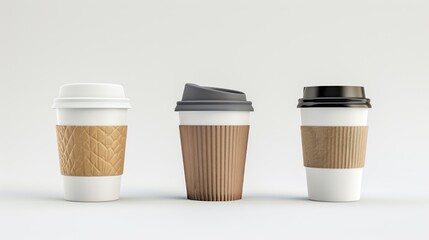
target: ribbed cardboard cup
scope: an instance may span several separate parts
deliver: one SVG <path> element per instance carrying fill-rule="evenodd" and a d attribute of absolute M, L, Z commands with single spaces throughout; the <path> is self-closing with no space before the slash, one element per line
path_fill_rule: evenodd
<path fill-rule="evenodd" d="M 185 175 L 187 191 L 187 195 L 189 199 L 206 201 L 224 201 L 237 200 L 242 198 L 242 193 L 249 129 L 249 125 L 188 125 L 180 124 L 180 134 Z M 218 112 L 219 118 L 224 114 L 231 114 L 231 112 L 225 113 Z"/>
<path fill-rule="evenodd" d="M 57 138 L 61 172 L 64 180 L 64 199 L 72 201 L 111 201 L 119 198 L 121 176 L 123 172 L 127 131 L 126 116 L 129 106 L 129 99 L 125 98 L 122 86 L 114 84 L 71 84 L 63 85 L 60 90 L 59 98 L 55 99 L 53 108 L 57 111 Z"/>
<path fill-rule="evenodd" d="M 246 156 L 249 131 L 249 121 L 250 111 L 254 110 L 245 99 L 244 94 L 237 91 L 222 89 L 202 87 L 196 85 L 186 84 L 183 100 L 179 103 L 175 111 L 179 111 L 180 125 L 179 127 L 187 193 L 188 199 L 204 201 L 228 201 L 241 199 L 242 195 Z M 228 98 L 237 98 L 232 100 Z"/>

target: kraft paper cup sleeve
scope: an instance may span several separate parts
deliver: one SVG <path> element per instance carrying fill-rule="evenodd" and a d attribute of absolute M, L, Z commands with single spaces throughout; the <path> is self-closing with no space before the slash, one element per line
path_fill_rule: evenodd
<path fill-rule="evenodd" d="M 111 176 L 122 175 L 123 171 L 125 153 L 127 130 L 127 126 L 65 126 L 57 125 L 57 133 L 58 147 L 60 159 L 61 171 L 62 175 L 71 176 Z"/>
<path fill-rule="evenodd" d="M 338 126 L 301 126 L 301 130 L 303 153 L 304 164 L 306 167 L 319 168 L 363 168 L 365 163 L 366 148 L 368 128 L 367 126 L 346 126 L 342 127 Z"/>

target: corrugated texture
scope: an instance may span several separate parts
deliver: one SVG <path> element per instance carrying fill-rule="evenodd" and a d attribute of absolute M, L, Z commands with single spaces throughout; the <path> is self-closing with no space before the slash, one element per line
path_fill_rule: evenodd
<path fill-rule="evenodd" d="M 61 170 L 62 175 L 71 176 L 108 176 L 121 175 L 123 171 L 127 130 L 127 126 L 57 126 L 57 136 Z"/>
<path fill-rule="evenodd" d="M 323 126 L 301 126 L 301 131 L 303 151 L 304 164 L 306 167 L 323 168 L 360 168 L 364 167 L 365 161 L 368 126 L 346 126 L 342 127 L 338 126 L 327 127 Z"/>
<path fill-rule="evenodd" d="M 246 156 L 249 126 L 196 126 L 180 125 L 180 131 L 182 146 L 182 150 L 188 198 L 190 199 L 208 201 L 225 201 L 241 199 Z"/>

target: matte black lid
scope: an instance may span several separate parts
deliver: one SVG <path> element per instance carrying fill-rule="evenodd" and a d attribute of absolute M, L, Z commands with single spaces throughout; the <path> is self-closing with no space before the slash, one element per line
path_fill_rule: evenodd
<path fill-rule="evenodd" d="M 325 107 L 350 107 L 371 108 L 370 99 L 366 98 L 365 94 L 364 87 L 356 86 L 314 86 L 310 87 L 304 87 L 303 94 L 303 98 L 299 99 L 298 108 Z"/>
<path fill-rule="evenodd" d="M 242 92 L 234 90 L 210 87 L 205 87 L 194 84 L 186 83 L 183 95 L 182 100 L 177 102 L 177 107 L 176 105 L 175 111 L 253 111 L 252 103 L 246 99 L 246 95 Z"/>

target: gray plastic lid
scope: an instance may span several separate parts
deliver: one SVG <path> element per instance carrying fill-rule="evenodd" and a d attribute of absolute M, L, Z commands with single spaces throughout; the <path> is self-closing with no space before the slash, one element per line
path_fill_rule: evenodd
<path fill-rule="evenodd" d="M 252 102 L 246 100 L 246 95 L 242 92 L 228 89 L 209 87 L 200 86 L 195 84 L 187 83 L 183 93 L 182 100 L 177 102 L 177 107 L 176 105 L 175 111 L 254 111 L 252 106 Z"/>

